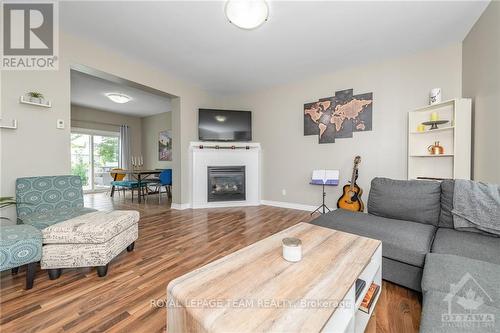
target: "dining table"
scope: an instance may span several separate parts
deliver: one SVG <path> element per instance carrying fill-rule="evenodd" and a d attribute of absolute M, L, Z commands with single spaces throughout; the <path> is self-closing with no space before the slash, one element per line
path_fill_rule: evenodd
<path fill-rule="evenodd" d="M 124 174 L 129 176 L 134 179 L 138 182 L 138 188 L 142 190 L 142 185 L 141 183 L 146 181 L 149 178 L 153 176 L 159 176 L 160 174 L 163 170 L 162 169 L 142 170 L 138 170 L 113 170 L 114 175 L 114 179 L 116 182 L 117 175 L 120 174 Z M 113 184 L 111 191 L 111 197 L 113 197 L 115 189 L 115 187 Z M 140 203 L 141 203 L 142 197 L 139 190 L 138 201 Z"/>

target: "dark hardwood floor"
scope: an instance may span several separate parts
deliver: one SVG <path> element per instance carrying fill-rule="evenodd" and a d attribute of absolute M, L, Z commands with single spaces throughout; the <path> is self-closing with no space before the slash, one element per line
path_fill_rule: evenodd
<path fill-rule="evenodd" d="M 297 223 L 310 220 L 308 212 L 264 206 L 244 208 L 212 209 L 176 211 L 169 209 L 169 203 L 165 201 L 158 205 L 158 196 L 152 195 L 146 204 L 131 203 L 129 199 L 118 196 L 111 199 L 103 193 L 85 196 L 86 205 L 100 209 L 138 209 L 141 213 L 139 228 L 140 236 L 132 253 L 123 252 L 111 262 L 107 276 L 99 279 L 94 268 L 64 270 L 59 280 L 50 281 L 45 271 L 38 270 L 33 290 L 24 291 L 25 272 L 23 268 L 16 277 L 4 272 L 0 280 L 0 332 L 164 332 L 166 325 L 166 310 L 164 304 L 167 283 L 174 278 Z M 392 284 L 384 282 L 376 313 L 367 328 L 368 332 L 418 332 L 421 308 L 418 294 Z"/>

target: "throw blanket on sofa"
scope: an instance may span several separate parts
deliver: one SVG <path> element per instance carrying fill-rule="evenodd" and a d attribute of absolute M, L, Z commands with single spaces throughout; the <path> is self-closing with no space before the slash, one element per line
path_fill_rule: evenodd
<path fill-rule="evenodd" d="M 454 228 L 460 230 L 478 232 L 485 232 L 500 236 L 500 186 L 467 180 L 456 180 L 454 190 L 453 208 L 452 212 L 453 216 Z"/>

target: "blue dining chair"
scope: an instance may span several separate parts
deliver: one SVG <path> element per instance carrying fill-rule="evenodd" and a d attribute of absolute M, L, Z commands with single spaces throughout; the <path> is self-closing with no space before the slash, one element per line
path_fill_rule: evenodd
<path fill-rule="evenodd" d="M 159 199 L 159 204 L 161 201 L 161 193 L 162 187 L 165 187 L 167 194 L 167 195 L 170 199 L 172 196 L 171 190 L 172 182 L 172 170 L 170 169 L 165 169 L 160 173 L 159 177 L 159 181 L 157 184 L 158 195 Z"/>
<path fill-rule="evenodd" d="M 144 194 L 148 195 L 147 186 L 147 182 L 141 182 L 140 185 L 138 181 L 128 180 L 125 179 L 126 174 L 120 173 L 118 172 L 125 170 L 120 168 L 113 168 L 110 172 L 111 176 L 113 180 L 110 184 L 112 186 L 111 193 L 111 197 L 113 197 L 115 190 L 115 186 L 118 190 L 122 189 L 125 194 L 125 189 L 130 189 L 132 197 L 132 203 L 134 198 L 134 189 L 136 189 L 138 196 L 144 195 Z"/>

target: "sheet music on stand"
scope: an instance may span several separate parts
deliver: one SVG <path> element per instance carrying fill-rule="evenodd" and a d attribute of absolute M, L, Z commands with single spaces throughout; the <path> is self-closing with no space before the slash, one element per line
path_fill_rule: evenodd
<path fill-rule="evenodd" d="M 337 186 L 339 183 L 339 170 L 313 170 L 313 171 L 310 183 L 314 185 L 322 185 Z"/>
<path fill-rule="evenodd" d="M 322 192 L 323 200 L 321 205 L 314 211 L 310 214 L 312 215 L 316 212 L 320 212 L 321 214 L 325 214 L 327 210 L 330 213 L 330 209 L 326 206 L 325 201 L 326 194 L 325 190 L 325 186 L 338 186 L 339 182 L 339 170 L 313 170 L 310 184 L 315 185 L 321 185 L 323 190 Z"/>

